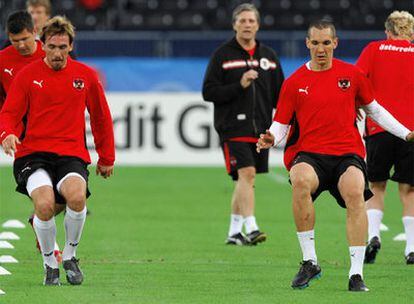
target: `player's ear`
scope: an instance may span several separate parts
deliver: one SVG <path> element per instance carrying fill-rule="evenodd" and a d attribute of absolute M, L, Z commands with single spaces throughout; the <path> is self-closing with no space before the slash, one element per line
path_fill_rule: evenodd
<path fill-rule="evenodd" d="M 334 47 L 332 48 L 336 49 L 339 43 L 339 40 L 336 36 L 333 41 L 333 45 Z"/>
<path fill-rule="evenodd" d="M 70 53 L 73 49 L 73 41 L 69 46 L 69 51 Z"/>
<path fill-rule="evenodd" d="M 311 47 L 311 43 L 309 38 L 307 37 L 306 36 L 305 43 L 307 48 L 310 49 Z"/>

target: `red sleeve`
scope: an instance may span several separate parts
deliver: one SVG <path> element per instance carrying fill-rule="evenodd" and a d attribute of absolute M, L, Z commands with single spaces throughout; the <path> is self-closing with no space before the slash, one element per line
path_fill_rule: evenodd
<path fill-rule="evenodd" d="M 110 166 L 113 165 L 115 160 L 115 152 L 113 126 L 112 119 L 103 88 L 96 75 L 95 74 L 91 77 L 87 97 L 87 108 L 90 115 L 91 127 L 94 139 L 95 148 L 99 156 L 98 165 Z"/>
<path fill-rule="evenodd" d="M 277 106 L 275 115 L 273 120 L 278 122 L 282 124 L 289 124 L 295 110 L 296 98 L 293 87 L 292 82 L 288 81 L 285 81 L 282 86 Z"/>
<path fill-rule="evenodd" d="M 357 70 L 356 73 L 357 86 L 357 90 L 356 97 L 358 105 L 366 105 L 370 103 L 374 100 L 374 96 L 373 89 L 372 85 L 370 81 L 361 71 Z"/>
<path fill-rule="evenodd" d="M 12 83 L 3 106 L 0 113 L 0 142 L 2 142 L 8 135 L 13 134 L 19 137 L 19 133 L 16 127 L 20 125 L 23 117 L 26 113 L 28 108 L 28 102 L 27 85 L 25 81 L 25 73 L 19 73 Z"/>
<path fill-rule="evenodd" d="M 371 69 L 371 62 L 372 54 L 371 49 L 372 49 L 371 45 L 368 45 L 368 46 L 364 48 L 358 59 L 356 63 L 356 66 L 360 68 L 364 74 L 368 76 Z"/>

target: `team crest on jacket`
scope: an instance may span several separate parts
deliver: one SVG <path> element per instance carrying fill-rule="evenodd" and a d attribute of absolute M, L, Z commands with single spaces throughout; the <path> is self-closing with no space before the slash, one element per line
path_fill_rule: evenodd
<path fill-rule="evenodd" d="M 74 79 L 73 82 L 73 87 L 78 90 L 79 90 L 79 91 L 83 89 L 85 84 L 83 79 L 81 79 L 77 78 L 79 79 Z"/>
<path fill-rule="evenodd" d="M 266 58 L 261 58 L 260 61 L 260 67 L 264 70 L 268 70 L 270 67 L 270 63 L 268 59 Z"/>
<path fill-rule="evenodd" d="M 338 78 L 338 86 L 342 91 L 346 91 L 351 86 L 351 82 L 349 78 Z"/>

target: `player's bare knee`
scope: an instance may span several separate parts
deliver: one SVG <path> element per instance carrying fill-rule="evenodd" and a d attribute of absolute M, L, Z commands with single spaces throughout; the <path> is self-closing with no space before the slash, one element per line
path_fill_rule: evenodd
<path fill-rule="evenodd" d="M 363 193 L 364 192 L 357 189 L 354 190 L 351 190 L 343 195 L 343 199 L 345 200 L 346 206 L 349 211 L 365 211 L 366 208 Z"/>
<path fill-rule="evenodd" d="M 43 221 L 47 221 L 51 219 L 54 215 L 55 211 L 54 206 L 54 201 L 49 200 L 45 199 L 46 200 L 41 200 L 35 204 L 35 213 L 38 218 Z"/>
<path fill-rule="evenodd" d="M 82 192 L 77 191 L 79 192 L 70 193 L 66 198 L 66 200 L 68 207 L 74 211 L 79 212 L 83 210 L 85 206 L 86 202 L 86 195 Z"/>
<path fill-rule="evenodd" d="M 255 177 L 256 175 L 256 171 L 254 167 L 247 167 L 238 170 L 239 179 L 252 185 L 254 184 Z"/>
<path fill-rule="evenodd" d="M 294 192 L 310 192 L 312 185 L 312 179 L 309 175 L 303 174 L 304 175 L 297 174 L 293 176 L 291 176 L 291 181 L 292 187 Z"/>

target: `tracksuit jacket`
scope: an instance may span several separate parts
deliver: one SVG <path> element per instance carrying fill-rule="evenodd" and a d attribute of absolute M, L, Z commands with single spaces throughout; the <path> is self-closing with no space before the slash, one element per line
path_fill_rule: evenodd
<path fill-rule="evenodd" d="M 273 110 L 276 106 L 280 90 L 284 77 L 278 57 L 272 49 L 257 41 L 254 55 L 251 57 L 247 51 L 242 48 L 235 37 L 218 48 L 212 56 L 204 78 L 203 89 L 203 99 L 214 103 L 214 125 L 222 142 L 237 137 L 257 137 L 271 126 Z M 239 84 L 243 74 L 250 69 L 254 69 L 259 72 L 259 76 L 246 90 Z"/>

